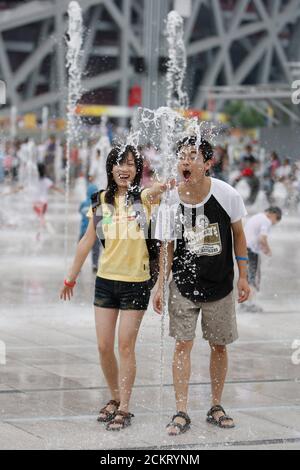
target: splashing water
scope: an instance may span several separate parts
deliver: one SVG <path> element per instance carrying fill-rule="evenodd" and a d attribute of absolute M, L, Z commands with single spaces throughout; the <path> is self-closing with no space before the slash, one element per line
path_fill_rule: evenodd
<path fill-rule="evenodd" d="M 184 41 L 183 24 L 183 19 L 176 11 L 172 11 L 168 14 L 167 21 L 167 32 L 168 54 L 169 59 L 167 66 L 167 73 L 166 77 L 167 83 L 167 106 L 171 108 L 184 109 L 188 107 L 188 97 L 186 93 L 183 89 L 183 84 L 187 65 L 186 52 Z"/>
<path fill-rule="evenodd" d="M 160 152 L 163 163 L 163 181 L 177 177 L 177 159 L 175 143 L 184 136 L 189 135 L 196 136 L 196 144 L 200 145 L 201 139 L 201 128 L 197 118 L 189 119 L 184 118 L 183 111 L 187 108 L 188 102 L 187 94 L 183 91 L 183 85 L 186 68 L 186 54 L 183 37 L 183 20 L 177 12 L 171 11 L 167 19 L 167 33 L 168 53 L 167 90 L 166 106 L 153 110 L 145 108 L 139 108 L 134 115 L 131 131 L 127 137 L 127 143 L 136 147 L 140 145 L 150 144 Z M 163 282 L 160 349 L 160 397 L 159 401 L 160 421 L 162 421 L 163 399 L 164 342 L 165 330 L 165 320 L 168 310 L 167 294 L 168 290 L 167 268 L 168 264 L 168 242 L 163 242 L 162 246 L 163 254 Z M 162 203 L 166 205 L 170 204 L 170 189 L 164 194 Z M 167 238 L 163 233 L 163 240 Z M 160 429 L 164 428 L 161 424 Z"/>
<path fill-rule="evenodd" d="M 70 157 L 71 143 L 78 139 L 79 129 L 79 118 L 77 117 L 75 112 L 77 103 L 80 98 L 82 93 L 81 76 L 82 73 L 81 66 L 83 35 L 82 13 L 80 5 L 75 1 L 70 1 L 68 9 L 69 22 L 67 34 L 67 65 L 69 77 L 68 84 L 67 122 L 66 164 L 65 175 L 65 251 L 65 264 L 67 264 L 67 251 L 68 229 L 68 212 L 69 202 L 70 180 Z"/>
<path fill-rule="evenodd" d="M 67 134 L 72 142 L 78 134 L 78 118 L 75 112 L 77 103 L 82 94 L 81 73 L 82 75 L 81 65 L 83 38 L 83 34 L 82 13 L 80 5 L 75 1 L 71 1 L 68 8 L 69 24 L 67 34 L 67 65 L 69 76 L 68 91 Z"/>
<path fill-rule="evenodd" d="M 103 115 L 101 119 L 100 130 L 100 137 L 96 145 L 95 150 L 100 150 L 100 162 L 97 163 L 100 168 L 99 173 L 99 180 L 97 183 L 100 189 L 105 189 L 107 185 L 106 164 L 107 156 L 111 150 L 111 146 L 107 130 L 107 117 Z"/>

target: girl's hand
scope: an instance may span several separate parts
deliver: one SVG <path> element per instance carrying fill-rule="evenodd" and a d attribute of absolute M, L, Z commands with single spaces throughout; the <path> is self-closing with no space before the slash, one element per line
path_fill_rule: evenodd
<path fill-rule="evenodd" d="M 176 185 L 176 179 L 172 178 L 174 179 L 167 180 L 167 181 L 163 183 L 157 182 L 154 183 L 151 189 L 153 189 L 153 193 L 154 192 L 159 195 L 163 193 L 168 189 L 173 190 Z"/>
<path fill-rule="evenodd" d="M 67 300 L 68 297 L 68 300 L 71 300 L 71 298 L 73 295 L 73 291 L 74 287 L 69 287 L 65 285 L 61 291 L 60 295 L 60 299 Z"/>
<path fill-rule="evenodd" d="M 168 180 L 164 183 L 159 182 L 155 182 L 148 190 L 147 196 L 149 200 L 152 204 L 160 203 L 160 199 L 163 193 L 168 189 L 172 190 L 176 185 L 176 181 L 175 179 L 171 179 L 169 180 Z"/>

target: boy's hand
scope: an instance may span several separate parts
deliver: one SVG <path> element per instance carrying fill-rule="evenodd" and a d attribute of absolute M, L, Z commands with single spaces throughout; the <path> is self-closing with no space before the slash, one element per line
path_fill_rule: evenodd
<path fill-rule="evenodd" d="M 238 281 L 237 285 L 238 291 L 238 303 L 242 303 L 246 301 L 249 297 L 250 293 L 250 287 L 247 280 L 243 278 L 240 278 Z"/>
<path fill-rule="evenodd" d="M 163 313 L 162 312 L 163 302 L 163 292 L 161 288 L 158 288 L 154 296 L 153 301 L 153 307 L 155 312 L 159 314 Z"/>

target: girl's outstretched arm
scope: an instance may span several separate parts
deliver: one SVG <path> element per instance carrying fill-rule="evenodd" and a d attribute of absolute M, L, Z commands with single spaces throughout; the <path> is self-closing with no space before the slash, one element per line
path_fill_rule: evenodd
<path fill-rule="evenodd" d="M 66 300 L 68 297 L 69 301 L 72 295 L 73 297 L 73 289 L 78 275 L 86 259 L 96 240 L 97 235 L 94 226 L 93 218 L 91 218 L 86 232 L 79 242 L 77 246 L 75 257 L 71 268 L 67 277 L 66 281 L 68 285 L 65 284 L 60 294 L 60 298 Z"/>
<path fill-rule="evenodd" d="M 151 204 L 156 204 L 160 203 L 160 200 L 163 193 L 168 189 L 173 189 L 176 185 L 176 180 L 174 179 L 170 179 L 172 180 L 169 180 L 164 183 L 159 182 L 155 182 L 151 187 L 147 189 L 147 198 Z"/>

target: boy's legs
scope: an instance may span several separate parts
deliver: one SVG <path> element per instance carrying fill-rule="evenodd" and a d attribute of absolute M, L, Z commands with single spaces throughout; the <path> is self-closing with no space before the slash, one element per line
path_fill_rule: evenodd
<path fill-rule="evenodd" d="M 200 307 L 199 307 L 190 300 L 182 296 L 178 289 L 174 280 L 170 284 L 169 306 L 170 336 L 175 338 L 176 342 L 173 360 L 173 379 L 176 403 L 176 411 L 187 413 L 188 389 L 191 370 L 191 354 Z M 180 432 L 178 427 L 168 426 L 168 433 L 174 435 Z M 186 420 L 180 417 L 176 417 L 174 421 L 185 426 Z"/>
<path fill-rule="evenodd" d="M 218 345 L 210 344 L 211 349 L 210 364 L 211 390 L 212 402 L 212 406 L 221 405 L 222 401 L 222 395 L 225 383 L 227 373 L 228 369 L 228 359 L 227 350 L 226 346 L 222 345 Z M 224 414 L 222 411 L 216 411 L 212 416 L 217 420 Z M 224 420 L 222 424 L 226 426 L 234 424 L 232 419 L 227 419 L 229 420 Z"/>
<path fill-rule="evenodd" d="M 191 361 L 190 356 L 193 345 L 193 341 L 191 340 L 189 341 L 177 341 L 176 343 L 173 360 L 173 381 L 175 393 L 176 404 L 176 408 L 177 412 L 182 412 L 187 413 L 188 389 L 191 370 Z M 175 427 L 170 426 L 168 429 L 168 433 L 173 435 L 179 433 L 179 429 Z M 184 425 L 187 421 L 185 419 L 180 417 L 176 417 L 174 421 L 180 424 Z"/>
<path fill-rule="evenodd" d="M 209 343 L 211 348 L 210 367 L 211 386 L 212 406 L 222 405 L 222 395 L 226 378 L 228 367 L 227 345 L 235 341 L 238 337 L 235 308 L 235 301 L 233 291 L 222 300 L 202 304 L 202 324 L 203 336 Z M 213 413 L 213 416 L 216 420 L 224 414 L 221 410 Z M 221 422 L 223 426 L 232 425 L 232 419 Z"/>
<path fill-rule="evenodd" d="M 210 370 L 212 397 L 212 406 L 220 405 L 226 377 L 228 368 L 228 361 L 227 350 L 226 346 L 220 345 L 215 345 L 210 343 L 211 352 L 210 361 Z"/>

